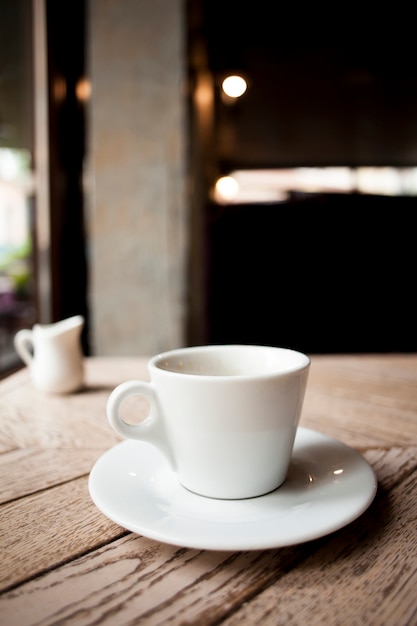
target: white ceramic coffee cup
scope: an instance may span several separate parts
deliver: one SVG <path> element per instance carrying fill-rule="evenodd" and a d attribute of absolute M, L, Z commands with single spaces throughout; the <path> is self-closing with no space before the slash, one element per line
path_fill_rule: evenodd
<path fill-rule="evenodd" d="M 131 380 L 118 385 L 108 397 L 107 415 L 111 425 L 117 433 L 126 438 L 143 440 L 156 446 L 168 459 L 180 482 L 184 487 L 200 495 L 221 499 L 243 499 L 262 495 L 279 487 L 286 478 L 304 398 L 310 363 L 309 357 L 301 352 L 277 347 L 249 345 L 209 345 L 177 349 L 154 356 L 149 362 L 150 382 Z M 129 424 L 121 418 L 121 405 L 131 394 L 142 394 L 150 403 L 150 412 L 145 420 L 136 424 Z"/>

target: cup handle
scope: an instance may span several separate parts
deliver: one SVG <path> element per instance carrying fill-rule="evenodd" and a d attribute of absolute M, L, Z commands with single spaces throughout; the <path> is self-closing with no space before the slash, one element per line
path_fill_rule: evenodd
<path fill-rule="evenodd" d="M 16 351 L 21 358 L 25 363 L 28 367 L 30 365 L 33 359 L 33 343 L 32 330 L 28 329 L 23 329 L 18 331 L 14 337 L 14 344 Z"/>
<path fill-rule="evenodd" d="M 175 459 L 167 437 L 159 409 L 156 390 L 152 384 L 144 381 L 132 380 L 118 385 L 111 393 L 107 402 L 107 415 L 109 423 L 118 434 L 127 439 L 132 439 L 145 441 L 157 447 L 167 459 L 174 470 L 175 468 Z M 129 424 L 123 420 L 120 414 L 120 410 L 123 403 L 129 396 L 135 394 L 142 395 L 148 399 L 150 403 L 150 411 L 145 420 L 137 424 Z"/>

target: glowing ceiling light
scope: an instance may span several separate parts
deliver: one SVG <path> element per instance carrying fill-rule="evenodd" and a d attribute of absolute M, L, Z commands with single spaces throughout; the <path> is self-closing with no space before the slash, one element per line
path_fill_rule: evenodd
<path fill-rule="evenodd" d="M 239 185 L 235 178 L 231 176 L 225 176 L 218 179 L 215 185 L 215 196 L 218 201 L 226 201 L 231 199 L 237 195 L 239 189 Z"/>
<path fill-rule="evenodd" d="M 81 102 L 86 102 L 90 99 L 92 89 L 90 81 L 86 78 L 80 78 L 76 85 L 76 95 L 77 99 Z"/>
<path fill-rule="evenodd" d="M 226 95 L 232 98 L 237 98 L 243 95 L 247 88 L 247 84 L 246 80 L 242 77 L 237 75 L 232 75 L 227 77 L 223 80 L 222 87 L 223 90 Z"/>

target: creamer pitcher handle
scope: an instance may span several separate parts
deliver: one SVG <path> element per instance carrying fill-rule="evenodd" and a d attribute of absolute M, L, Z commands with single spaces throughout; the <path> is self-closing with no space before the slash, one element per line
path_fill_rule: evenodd
<path fill-rule="evenodd" d="M 15 334 L 14 341 L 14 345 L 17 352 L 26 365 L 30 365 L 33 359 L 33 343 L 32 330 L 28 329 L 22 329 Z"/>

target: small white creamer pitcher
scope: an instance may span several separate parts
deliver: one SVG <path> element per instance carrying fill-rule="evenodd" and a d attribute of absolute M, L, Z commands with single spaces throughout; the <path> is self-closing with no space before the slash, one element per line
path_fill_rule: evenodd
<path fill-rule="evenodd" d="M 84 325 L 84 316 L 76 315 L 51 324 L 35 324 L 32 329 L 24 329 L 17 332 L 14 338 L 15 350 L 29 368 L 34 386 L 43 391 L 50 393 L 63 394 L 72 392 L 80 389 L 84 381 L 84 365 L 81 341 L 81 332 Z"/>

